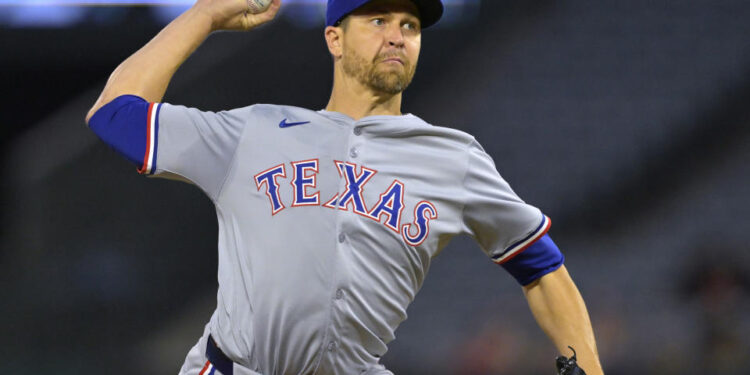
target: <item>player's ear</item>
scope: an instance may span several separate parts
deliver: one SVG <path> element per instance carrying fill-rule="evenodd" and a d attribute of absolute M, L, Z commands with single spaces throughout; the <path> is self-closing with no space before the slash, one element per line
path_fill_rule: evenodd
<path fill-rule="evenodd" d="M 327 26 L 325 29 L 324 34 L 329 51 L 334 58 L 335 59 L 341 57 L 343 53 L 342 47 L 343 37 L 343 28 L 334 26 Z"/>

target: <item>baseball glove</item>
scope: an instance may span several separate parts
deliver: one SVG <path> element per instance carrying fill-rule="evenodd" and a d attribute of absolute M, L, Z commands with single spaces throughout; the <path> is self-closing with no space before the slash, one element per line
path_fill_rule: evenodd
<path fill-rule="evenodd" d="M 568 346 L 573 352 L 573 356 L 570 358 L 563 356 L 557 356 L 556 360 L 557 375 L 585 375 L 585 372 L 577 365 L 576 360 L 576 352 L 572 347 Z"/>

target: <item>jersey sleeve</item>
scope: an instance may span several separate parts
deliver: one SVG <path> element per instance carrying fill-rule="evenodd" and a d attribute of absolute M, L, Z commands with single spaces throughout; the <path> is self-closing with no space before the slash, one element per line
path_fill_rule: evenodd
<path fill-rule="evenodd" d="M 90 128 L 105 142 L 137 166 L 139 173 L 187 180 L 197 185 L 214 199 L 218 194 L 229 169 L 244 127 L 244 119 L 232 111 L 215 113 L 166 103 L 150 103 L 136 96 L 126 95 L 117 98 L 101 108 L 93 115 L 89 123 Z"/>
<path fill-rule="evenodd" d="M 531 246 L 546 234 L 550 227 L 550 219 L 537 208 L 526 203 L 517 196 L 506 181 L 499 174 L 492 159 L 476 140 L 469 147 L 467 169 L 463 184 L 465 195 L 463 214 L 463 222 L 465 233 L 473 237 L 484 251 L 495 263 L 504 264 Z M 548 267 L 547 261 L 540 264 L 532 262 L 536 267 Z M 521 270 L 523 275 L 536 274 L 530 270 Z M 521 267 L 528 262 L 522 262 Z"/>
<path fill-rule="evenodd" d="M 159 105 L 158 123 L 155 127 L 158 131 L 156 156 L 151 170 L 155 173 L 175 174 L 192 181 L 214 197 L 218 194 L 228 172 L 240 141 L 245 121 L 236 111 L 227 111 L 218 113 L 201 111 L 197 109 L 163 103 Z"/>

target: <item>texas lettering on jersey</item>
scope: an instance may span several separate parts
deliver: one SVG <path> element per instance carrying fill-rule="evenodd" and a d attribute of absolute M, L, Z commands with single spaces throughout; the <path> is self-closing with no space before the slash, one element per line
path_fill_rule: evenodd
<path fill-rule="evenodd" d="M 308 206 L 321 206 L 327 208 L 349 211 L 379 222 L 400 235 L 409 246 L 419 246 L 428 235 L 430 220 L 437 219 L 438 213 L 434 204 L 425 200 L 418 202 L 413 209 L 414 219 L 412 223 L 401 224 L 402 213 L 405 207 L 404 203 L 405 185 L 397 179 L 380 195 L 379 199 L 371 209 L 367 208 L 363 195 L 367 183 L 378 171 L 352 163 L 334 160 L 339 176 L 346 181 L 345 191 L 341 194 L 337 193 L 322 204 L 319 191 L 311 192 L 317 185 L 317 174 L 319 170 L 319 159 L 290 162 L 291 185 L 294 187 L 291 207 Z M 287 207 L 280 196 L 280 180 L 288 177 L 286 164 L 282 163 L 261 171 L 253 177 L 258 191 L 264 191 L 269 200 L 272 217 Z"/>

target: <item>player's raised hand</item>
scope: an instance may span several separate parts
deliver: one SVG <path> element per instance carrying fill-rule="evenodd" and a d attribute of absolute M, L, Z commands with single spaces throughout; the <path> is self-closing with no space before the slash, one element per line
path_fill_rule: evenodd
<path fill-rule="evenodd" d="M 233 30 L 246 31 L 254 28 L 273 19 L 280 9 L 281 4 L 281 0 L 273 0 L 266 10 L 256 14 L 250 12 L 249 0 L 198 0 L 194 5 L 195 10 L 200 11 L 210 16 L 212 20 L 212 30 Z"/>

